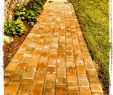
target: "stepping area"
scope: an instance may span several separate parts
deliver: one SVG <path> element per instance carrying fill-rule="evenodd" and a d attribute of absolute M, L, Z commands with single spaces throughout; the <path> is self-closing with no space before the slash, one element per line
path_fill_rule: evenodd
<path fill-rule="evenodd" d="M 35 25 L 19 48 L 17 52 L 14 56 L 9 64 L 5 69 L 4 74 L 4 91 L 5 95 L 103 95 L 103 91 L 94 64 L 92 60 L 82 33 L 79 23 L 75 14 L 74 9 L 71 3 L 66 1 L 67 0 L 55 0 L 51 1 L 48 1 L 45 3 L 43 11 L 38 19 L 39 20 Z"/>

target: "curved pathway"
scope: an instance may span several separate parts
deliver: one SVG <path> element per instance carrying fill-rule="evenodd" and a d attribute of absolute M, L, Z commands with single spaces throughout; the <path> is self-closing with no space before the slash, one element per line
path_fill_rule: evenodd
<path fill-rule="evenodd" d="M 54 1 L 49 1 L 44 5 L 44 9 L 42 13 L 39 18 L 39 22 L 36 23 L 32 30 L 28 35 L 24 42 L 22 44 L 17 52 L 5 70 L 4 75 L 4 81 L 5 79 L 4 85 L 5 95 L 103 95 L 103 93 L 101 85 L 98 78 L 97 73 L 88 50 L 87 45 L 84 40 L 82 31 L 81 31 L 79 23 L 75 14 L 74 11 L 72 4 L 68 2 L 65 0 L 52 0 Z"/>

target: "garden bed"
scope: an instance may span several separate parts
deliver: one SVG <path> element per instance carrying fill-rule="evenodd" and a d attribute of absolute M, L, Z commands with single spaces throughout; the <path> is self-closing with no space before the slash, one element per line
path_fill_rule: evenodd
<path fill-rule="evenodd" d="M 26 23 L 24 23 L 25 27 L 26 27 L 26 31 L 25 32 L 22 36 L 18 36 L 16 35 L 12 38 L 14 38 L 14 41 L 8 44 L 5 44 L 3 47 L 4 54 L 3 58 L 4 62 L 4 68 L 8 65 L 12 58 L 19 48 L 21 44 L 22 44 L 26 37 L 29 33 L 31 30 L 33 26 L 30 25 Z"/>
<path fill-rule="evenodd" d="M 9 64 L 12 58 L 19 48 L 20 46 L 23 42 L 28 34 L 31 30 L 32 28 L 38 20 L 37 19 L 38 15 L 39 16 L 43 9 L 43 6 L 45 2 L 45 0 L 34 0 L 27 3 L 28 4 L 23 4 L 18 6 L 13 10 L 13 14 L 12 19 L 9 19 L 5 20 L 4 25 L 4 33 L 6 36 L 4 41 L 6 42 L 5 43 L 3 47 L 4 53 L 4 58 L 3 56 L 4 64 L 4 68 Z M 10 40 L 10 43 L 8 38 L 10 38 L 12 39 L 12 43 Z M 7 38 L 8 39 L 8 40 L 6 40 Z"/>

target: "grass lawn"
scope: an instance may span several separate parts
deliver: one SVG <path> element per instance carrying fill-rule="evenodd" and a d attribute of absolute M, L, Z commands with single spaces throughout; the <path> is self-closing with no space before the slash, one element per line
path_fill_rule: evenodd
<path fill-rule="evenodd" d="M 75 9 L 75 12 L 77 16 L 81 26 L 84 36 L 85 39 L 92 57 L 99 65 L 99 76 L 101 77 L 104 87 L 106 87 L 108 91 L 109 87 L 109 50 L 110 46 L 109 39 L 109 1 L 107 0 L 68 0 L 71 1 Z"/>

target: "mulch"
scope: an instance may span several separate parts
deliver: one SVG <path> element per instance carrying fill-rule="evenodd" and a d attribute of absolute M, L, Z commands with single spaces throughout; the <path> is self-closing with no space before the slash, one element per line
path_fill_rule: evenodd
<path fill-rule="evenodd" d="M 14 38 L 14 41 L 8 44 L 4 44 L 3 46 L 3 50 L 4 54 L 3 59 L 4 63 L 3 61 L 4 65 L 4 70 L 6 66 L 7 68 L 7 66 L 10 62 L 12 58 L 19 48 L 21 44 L 22 44 L 26 37 L 28 35 L 32 28 L 32 26 L 27 24 L 25 21 L 24 24 L 26 28 L 27 32 L 26 30 L 25 32 L 22 36 L 18 36 L 16 35 L 12 38 Z"/>

